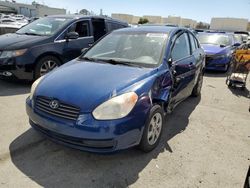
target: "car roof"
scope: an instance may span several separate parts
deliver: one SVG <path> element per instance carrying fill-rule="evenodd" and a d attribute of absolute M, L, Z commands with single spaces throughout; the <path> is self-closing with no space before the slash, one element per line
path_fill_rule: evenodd
<path fill-rule="evenodd" d="M 113 31 L 116 32 L 140 32 L 144 33 L 142 32 L 151 33 L 168 33 L 176 31 L 181 29 L 186 30 L 188 29 L 178 27 L 164 26 L 139 26 L 141 27 L 131 28 L 126 28 Z"/>
<path fill-rule="evenodd" d="M 84 19 L 82 18 L 88 19 L 93 18 L 100 19 L 104 19 L 112 21 L 114 21 L 126 24 L 128 23 L 117 19 L 114 19 L 106 16 L 102 16 L 88 15 L 80 15 L 82 14 L 75 15 L 69 14 L 67 15 L 51 15 L 46 17 L 59 18 L 73 19 L 77 20 L 78 19 Z"/>

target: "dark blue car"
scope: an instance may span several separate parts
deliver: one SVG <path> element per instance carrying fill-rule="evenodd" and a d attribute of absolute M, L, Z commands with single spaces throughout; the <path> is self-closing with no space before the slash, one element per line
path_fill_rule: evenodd
<path fill-rule="evenodd" d="M 236 48 L 236 47 L 240 45 L 241 44 L 236 41 L 235 40 L 233 34 L 221 33 L 207 32 L 203 32 L 205 33 L 200 33 L 198 34 L 198 38 L 200 42 L 202 47 L 204 50 L 206 54 L 206 70 L 227 71 L 230 65 L 232 58 L 233 53 Z"/>
<path fill-rule="evenodd" d="M 32 80 L 36 79 L 57 67 L 81 55 L 81 50 L 90 46 L 96 41 L 106 34 L 116 29 L 128 27 L 128 24 L 121 21 L 106 17 L 94 16 L 70 15 L 60 15 L 56 16 L 50 16 L 39 19 L 27 25 L 19 30 L 15 33 L 0 36 L 0 77 L 17 79 Z"/>
<path fill-rule="evenodd" d="M 26 108 L 30 121 L 31 126 L 53 140 L 74 148 L 95 152 L 111 152 L 139 145 L 141 149 L 147 152 L 155 148 L 159 141 L 164 123 L 164 113 L 172 111 L 175 106 L 191 95 L 200 96 L 203 78 L 203 71 L 205 64 L 205 54 L 194 34 L 188 30 L 176 27 L 156 26 L 145 27 L 122 29 L 113 32 L 102 39 L 78 58 L 68 63 L 37 80 L 32 86 L 31 93 L 26 102 Z"/>

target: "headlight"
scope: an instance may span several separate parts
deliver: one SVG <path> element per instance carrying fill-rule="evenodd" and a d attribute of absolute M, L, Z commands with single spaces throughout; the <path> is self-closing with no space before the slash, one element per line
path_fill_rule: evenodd
<path fill-rule="evenodd" d="M 0 58 L 6 58 L 17 57 L 22 55 L 28 50 L 26 49 L 20 49 L 22 50 L 8 51 L 3 51 L 0 56 Z"/>
<path fill-rule="evenodd" d="M 100 120 L 106 120 L 119 119 L 124 117 L 128 115 L 131 111 L 135 105 L 138 99 L 138 95 L 134 92 L 129 92 L 113 98 L 105 102 L 100 105 L 93 111 L 93 115 L 95 119 Z"/>
<path fill-rule="evenodd" d="M 34 99 L 33 98 L 34 93 L 38 85 L 43 78 L 43 76 L 39 78 L 32 84 L 30 95 L 30 100 Z"/>

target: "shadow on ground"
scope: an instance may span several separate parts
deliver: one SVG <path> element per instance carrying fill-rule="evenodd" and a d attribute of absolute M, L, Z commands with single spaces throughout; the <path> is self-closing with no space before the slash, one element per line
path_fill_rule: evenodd
<path fill-rule="evenodd" d="M 189 116 L 200 102 L 200 98 L 189 98 L 177 107 L 173 113 L 173 114 L 167 116 L 166 126 L 164 127 L 161 141 L 158 147 L 150 153 L 143 153 L 136 149 L 132 149 L 114 154 L 105 155 L 93 154 L 67 148 L 56 144 L 42 137 L 32 129 L 30 129 L 14 140 L 9 147 L 12 161 L 17 168 L 28 177 L 43 187 L 126 187 L 136 182 L 139 177 L 139 173 L 147 166 L 152 159 L 157 158 L 160 153 L 165 152 L 174 152 L 168 144 L 168 141 L 185 130 L 189 122 Z"/>
<path fill-rule="evenodd" d="M 249 98 L 250 100 L 250 91 L 246 88 L 243 89 L 238 87 L 228 87 L 229 89 L 232 93 L 233 94 L 238 97 L 242 97 Z"/>
<path fill-rule="evenodd" d="M 226 78 L 228 74 L 229 73 L 221 72 L 223 71 L 218 71 L 206 70 L 204 76 L 207 77 L 216 77 L 214 78 L 218 77 L 216 78 L 221 77 L 225 77 Z"/>
<path fill-rule="evenodd" d="M 30 92 L 31 84 L 30 82 L 24 81 L 5 80 L 0 79 L 0 96 L 9 96 L 25 94 Z"/>

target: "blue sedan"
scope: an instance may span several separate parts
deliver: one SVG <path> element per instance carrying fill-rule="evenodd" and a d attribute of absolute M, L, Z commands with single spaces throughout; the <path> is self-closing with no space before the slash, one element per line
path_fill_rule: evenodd
<path fill-rule="evenodd" d="M 232 59 L 232 55 L 237 46 L 241 44 L 236 41 L 235 40 L 232 34 L 220 33 L 199 33 L 198 38 L 206 54 L 206 69 L 208 70 L 227 71 L 230 65 Z"/>
<path fill-rule="evenodd" d="M 148 152 L 154 149 L 159 142 L 164 124 L 164 114 L 173 110 L 176 105 L 191 95 L 199 96 L 201 91 L 205 61 L 205 54 L 194 34 L 186 29 L 174 27 L 158 26 L 146 26 L 148 27 L 128 28 L 115 31 L 106 36 L 76 59 L 71 61 L 40 78 L 33 83 L 30 96 L 26 99 L 26 110 L 29 117 L 31 126 L 51 139 L 67 146 L 87 151 L 103 153 L 126 149 L 138 145 L 141 150 Z"/>

